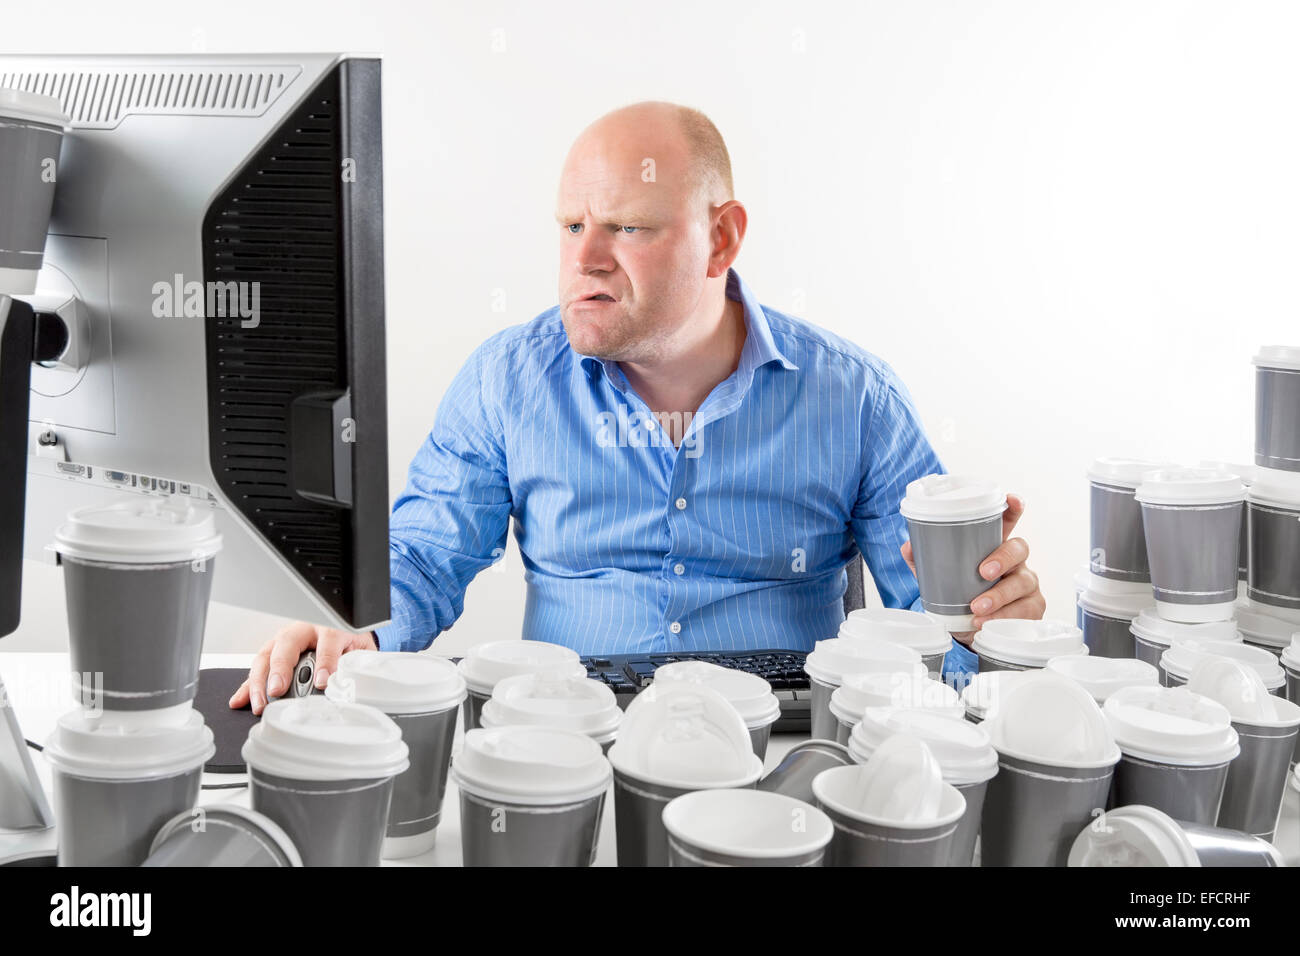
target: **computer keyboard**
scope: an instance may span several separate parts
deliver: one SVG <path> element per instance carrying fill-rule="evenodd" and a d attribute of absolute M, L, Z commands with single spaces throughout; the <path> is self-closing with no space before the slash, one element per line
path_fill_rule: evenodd
<path fill-rule="evenodd" d="M 613 691 L 620 706 L 624 708 L 643 689 L 652 683 L 655 670 L 662 665 L 679 661 L 700 660 L 753 673 L 768 680 L 780 704 L 780 715 L 773 726 L 773 732 L 808 732 L 810 728 L 810 681 L 804 670 L 806 652 L 780 649 L 766 649 L 754 651 L 707 651 L 674 653 L 589 656 L 581 658 L 590 678 L 602 681 Z"/>

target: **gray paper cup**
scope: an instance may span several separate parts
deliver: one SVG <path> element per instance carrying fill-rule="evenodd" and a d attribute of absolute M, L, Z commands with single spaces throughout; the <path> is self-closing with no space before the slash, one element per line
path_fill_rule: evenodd
<path fill-rule="evenodd" d="M 1026 671 L 1038 669 L 1024 665 L 1004 661 L 982 654 L 976 653 L 979 661 L 979 673 L 986 673 L 998 671 Z"/>
<path fill-rule="evenodd" d="M 1237 596 L 1239 538 L 1243 504 L 1237 502 L 1181 506 L 1165 503 L 1143 503 L 1143 511 L 1154 594 L 1161 613 L 1173 619 L 1193 622 L 1228 619 Z"/>
<path fill-rule="evenodd" d="M 838 721 L 830 711 L 830 699 L 836 689 L 836 685 L 825 683 L 810 677 L 810 738 L 820 740 L 837 740 Z"/>
<path fill-rule="evenodd" d="M 155 834 L 148 857 L 141 865 L 147 867 L 301 867 L 301 859 L 292 842 L 280 827 L 268 818 L 239 806 L 218 804 L 183 812 L 170 820 Z"/>
<path fill-rule="evenodd" d="M 1281 853 L 1267 841 L 1243 832 L 1217 827 L 1211 827 L 1180 821 L 1179 824 L 1192 846 L 1203 867 L 1280 867 L 1286 865 Z"/>
<path fill-rule="evenodd" d="M 653 783 L 621 772 L 616 769 L 614 773 L 616 840 L 618 866 L 669 866 L 668 835 L 663 823 L 663 809 L 674 799 L 702 788 L 687 788 Z M 744 786 L 753 787 L 757 779 Z"/>
<path fill-rule="evenodd" d="M 1073 844 L 1069 857 L 1071 867 L 1166 867 L 1283 866 L 1281 854 L 1267 843 L 1241 832 L 1175 820 L 1157 809 L 1142 805 L 1127 805 L 1107 812 L 1082 830 Z"/>
<path fill-rule="evenodd" d="M 379 866 L 393 787 L 393 778 L 369 779 L 360 778 L 322 781 L 297 779 L 262 773 L 249 767 L 250 804 L 254 810 L 267 816 L 280 826 L 299 849 L 305 866 Z"/>
<path fill-rule="evenodd" d="M 1217 818 L 1217 826 L 1245 832 L 1271 842 L 1274 836 L 1300 729 L 1300 706 L 1281 701 L 1276 703 L 1279 711 L 1286 705 L 1286 716 L 1268 723 L 1234 720 L 1233 725 L 1239 736 L 1241 752 L 1228 771 L 1222 803 Z"/>
<path fill-rule="evenodd" d="M 952 839 L 950 856 L 947 865 L 955 867 L 969 867 L 973 865 L 975 847 L 980 831 L 983 811 L 989 780 L 979 782 L 954 785 L 966 800 L 966 809 L 958 823 L 958 827 Z"/>
<path fill-rule="evenodd" d="M 26 294 L 35 291 L 37 273 L 41 269 L 57 180 L 57 167 L 63 136 L 68 120 L 57 98 L 23 91 L 0 89 L 0 169 L 7 180 L 0 189 L 0 274 L 7 292 Z"/>
<path fill-rule="evenodd" d="M 389 714 L 402 730 L 402 735 L 410 750 L 411 766 L 396 778 L 391 802 L 384 854 L 388 859 L 403 856 L 404 841 L 424 835 L 426 839 L 409 845 L 416 853 L 427 848 L 440 821 L 456 725 L 457 707 L 423 714 Z"/>
<path fill-rule="evenodd" d="M 792 747 L 779 764 L 757 782 L 756 789 L 779 793 L 810 803 L 816 802 L 811 786 L 813 779 L 824 770 L 854 764 L 848 748 L 842 744 L 824 740 L 813 739 Z"/>
<path fill-rule="evenodd" d="M 908 519 L 907 524 L 917 570 L 917 576 L 924 610 L 941 618 L 970 619 L 970 602 L 998 582 L 985 580 L 979 573 L 979 566 L 1002 542 L 1002 517 L 1000 512 L 991 516 L 963 522 L 942 523 Z"/>
<path fill-rule="evenodd" d="M 1246 511 L 1250 551 L 1247 594 L 1251 599 L 1264 605 L 1294 611 L 1300 610 L 1300 574 L 1295 573 L 1300 558 L 1300 492 L 1290 492 L 1269 484 L 1266 478 L 1261 480 L 1259 489 L 1252 487 L 1247 500 Z"/>
<path fill-rule="evenodd" d="M 1177 819 L 1212 825 L 1217 818 L 1231 761 L 1205 766 L 1187 766 L 1152 761 L 1124 754 L 1115 769 L 1111 806 L 1144 805 L 1154 807 Z"/>
<path fill-rule="evenodd" d="M 481 715 L 484 704 L 491 699 L 491 694 L 483 694 L 470 690 L 462 703 L 463 725 L 464 730 L 467 731 L 481 727 Z"/>
<path fill-rule="evenodd" d="M 1256 370 L 1255 434 L 1255 461 L 1257 465 L 1273 469 L 1300 472 L 1300 400 L 1300 348 L 1281 346 L 1270 346 L 1262 349 L 1253 359 Z"/>
<path fill-rule="evenodd" d="M 705 867 L 794 867 L 821 866 L 833 831 L 831 823 L 824 813 L 803 801 L 781 794 L 749 788 L 697 790 L 676 798 L 663 809 L 663 823 L 668 835 L 670 866 Z"/>
<path fill-rule="evenodd" d="M 604 793 L 578 802 L 551 806 L 508 804 L 496 799 L 482 797 L 462 788 L 460 794 L 463 866 L 502 866 L 581 867 L 590 866 L 594 859 L 605 797 Z"/>
<path fill-rule="evenodd" d="M 1151 580 L 1140 506 L 1134 499 L 1135 486 L 1117 485 L 1093 479 L 1090 483 L 1090 554 L 1094 556 L 1090 566 L 1091 573 L 1114 580 L 1140 582 Z"/>

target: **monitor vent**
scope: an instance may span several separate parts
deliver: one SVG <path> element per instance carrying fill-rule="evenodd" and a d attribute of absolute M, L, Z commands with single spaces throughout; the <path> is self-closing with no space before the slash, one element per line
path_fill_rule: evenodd
<path fill-rule="evenodd" d="M 0 72 L 0 88 L 11 88 L 57 97 L 70 117 L 72 126 L 80 128 L 113 128 L 128 114 L 218 116 L 260 116 L 302 71 L 297 66 L 261 67 L 254 69 L 179 66 L 140 69 L 103 67 L 73 71 L 36 71 Z"/>

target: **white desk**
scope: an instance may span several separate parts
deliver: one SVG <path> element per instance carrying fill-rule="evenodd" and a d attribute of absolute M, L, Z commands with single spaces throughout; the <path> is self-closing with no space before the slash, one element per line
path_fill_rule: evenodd
<path fill-rule="evenodd" d="M 62 653 L 0 652 L 0 675 L 26 738 L 42 744 L 55 727 L 58 717 L 73 706 L 68 677 L 68 655 Z M 449 781 L 435 848 L 424 854 L 404 860 L 384 861 L 385 866 L 461 866 L 459 797 L 455 785 Z M 1300 793 L 1289 786 L 1275 842 L 1290 866 L 1300 865 Z M 616 858 L 612 785 L 602 815 L 596 866 L 614 866 Z M 777 765 L 789 749 L 807 737 L 799 734 L 776 734 L 771 737 L 765 763 L 765 771 Z M 247 789 L 201 790 L 199 804 L 206 805 L 229 802 L 248 807 Z M 252 655 L 226 654 L 204 654 L 202 667 L 248 667 Z M 52 794 L 49 766 L 41 754 L 33 754 L 34 764 L 48 795 Z M 246 776 L 229 774 L 204 774 L 203 784 L 241 782 Z M 34 838 L 38 846 L 53 848 L 53 835 L 49 833 Z M 453 752 L 459 752 L 462 730 L 458 726 Z"/>

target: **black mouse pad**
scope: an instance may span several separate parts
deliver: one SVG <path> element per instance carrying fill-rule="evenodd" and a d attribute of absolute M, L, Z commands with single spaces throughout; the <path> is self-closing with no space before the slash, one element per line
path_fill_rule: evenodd
<path fill-rule="evenodd" d="M 246 768 L 240 753 L 249 731 L 261 719 L 254 715 L 248 705 L 239 711 L 229 708 L 229 699 L 248 676 L 248 668 L 210 668 L 200 670 L 197 694 L 193 704 L 213 732 L 216 750 L 213 756 L 205 765 L 205 771 L 215 773 L 244 773 Z"/>

